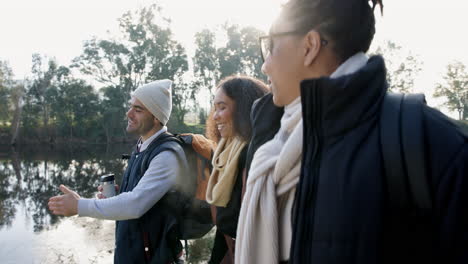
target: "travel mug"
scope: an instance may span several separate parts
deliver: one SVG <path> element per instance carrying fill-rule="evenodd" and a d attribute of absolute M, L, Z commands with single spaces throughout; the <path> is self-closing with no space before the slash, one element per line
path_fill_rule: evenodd
<path fill-rule="evenodd" d="M 114 174 L 106 174 L 108 175 L 101 176 L 101 184 L 103 188 L 102 194 L 107 198 L 108 198 L 112 197 L 116 195 L 115 188 L 115 179 Z"/>

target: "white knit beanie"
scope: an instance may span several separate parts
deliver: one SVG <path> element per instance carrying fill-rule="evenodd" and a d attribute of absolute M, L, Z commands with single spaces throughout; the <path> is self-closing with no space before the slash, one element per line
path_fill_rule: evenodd
<path fill-rule="evenodd" d="M 163 125 L 166 125 L 168 121 L 171 114 L 172 106 L 172 102 L 171 89 L 172 81 L 167 79 L 162 80 L 158 80 L 141 86 L 135 90 L 132 94 L 132 96 L 139 100 Z"/>

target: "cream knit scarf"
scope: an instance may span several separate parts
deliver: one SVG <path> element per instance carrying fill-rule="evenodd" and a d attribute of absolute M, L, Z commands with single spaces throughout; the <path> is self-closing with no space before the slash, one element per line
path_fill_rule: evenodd
<path fill-rule="evenodd" d="M 230 200 L 232 191 L 236 180 L 239 156 L 241 152 L 246 144 L 246 142 L 237 137 L 232 137 L 227 139 L 222 138 L 216 149 L 212 161 L 213 169 L 208 183 L 206 197 L 207 202 L 213 205 L 221 207 L 225 207 Z"/>
<path fill-rule="evenodd" d="M 282 198 L 292 195 L 299 180 L 302 152 L 303 133 L 301 101 L 300 97 L 284 108 L 285 112 L 281 120 L 281 126 L 274 138 L 258 148 L 254 156 L 248 178 L 246 192 L 242 204 L 237 232 L 235 264 L 276 263 L 280 262 L 280 247 L 289 247 L 290 241 L 280 241 L 281 234 L 285 232 L 281 228 L 292 228 L 280 223 L 281 213 Z M 291 212 L 285 212 L 290 219 Z M 289 251 L 283 254 L 289 255 Z"/>

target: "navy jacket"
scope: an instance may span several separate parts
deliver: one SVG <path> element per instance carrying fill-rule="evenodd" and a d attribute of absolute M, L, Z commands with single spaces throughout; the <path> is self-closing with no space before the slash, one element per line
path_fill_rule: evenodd
<path fill-rule="evenodd" d="M 397 263 L 402 263 L 410 259 L 428 260 L 435 263 L 468 263 L 468 211 L 465 206 L 468 202 L 468 156 L 467 137 L 446 117 L 438 111 L 426 106 L 423 108 L 426 149 L 426 162 L 435 203 L 433 236 L 433 250 L 426 251 L 423 256 L 405 256 L 384 246 L 396 245 L 384 241 L 388 211 L 381 148 L 381 144 L 385 144 L 385 138 L 380 139 L 378 126 L 382 101 L 387 90 L 386 71 L 382 57 L 372 57 L 364 68 L 353 74 L 334 79 L 324 78 L 305 80 L 301 83 L 301 92 L 304 128 L 303 157 L 300 181 L 297 187 L 293 217 L 293 240 L 290 259 L 292 263 Z M 406 239 L 402 236 L 401 243 Z"/>
<path fill-rule="evenodd" d="M 300 180 L 297 186 L 293 212 L 293 238 L 290 259 L 290 263 L 354 263 L 358 264 L 377 263 L 408 263 L 410 259 L 419 259 L 415 263 L 468 263 L 468 167 L 468 156 L 467 137 L 445 116 L 435 109 L 425 106 L 423 110 L 426 148 L 426 170 L 431 181 L 434 204 L 433 231 L 430 235 L 434 246 L 433 250 L 426 251 L 424 256 L 406 256 L 389 247 L 396 244 L 385 241 L 385 233 L 388 229 L 388 207 L 381 148 L 386 139 L 380 139 L 379 124 L 381 104 L 387 91 L 386 71 L 383 59 L 379 57 L 372 57 L 364 68 L 353 74 L 334 79 L 324 78 L 305 80 L 301 83 L 301 94 L 304 130 L 303 156 Z M 267 142 L 278 129 L 281 109 L 273 107 L 271 95 L 259 100 L 252 112 L 254 131 L 252 142 Z M 259 144 L 249 146 L 247 164 L 251 160 Z M 257 127 L 270 133 L 255 133 Z"/>

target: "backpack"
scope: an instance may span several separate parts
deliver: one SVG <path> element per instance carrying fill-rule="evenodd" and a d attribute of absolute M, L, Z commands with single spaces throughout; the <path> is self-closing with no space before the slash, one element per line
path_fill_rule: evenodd
<path fill-rule="evenodd" d="M 387 226 L 385 224 L 383 254 L 386 263 L 432 263 L 430 251 L 433 246 L 432 200 L 430 184 L 426 170 L 424 127 L 423 126 L 423 108 L 426 103 L 424 94 L 409 94 L 387 93 L 383 101 L 380 118 L 380 140 L 382 152 L 389 211 L 386 216 Z"/>
<path fill-rule="evenodd" d="M 210 205 L 206 201 L 206 191 L 209 179 L 212 169 L 211 160 L 217 143 L 199 134 L 171 134 L 166 132 L 157 138 L 159 147 L 153 148 L 149 155 L 145 156 L 141 164 L 141 173 L 143 174 L 147 170 L 152 159 L 161 152 L 165 150 L 173 150 L 167 142 L 175 142 L 181 146 L 187 159 L 186 171 L 177 177 L 175 186 L 164 195 L 160 201 L 163 212 L 175 216 L 177 220 L 177 227 L 176 231 L 177 239 L 185 241 L 186 259 L 189 254 L 187 240 L 201 238 L 213 228 L 214 224 L 211 217 L 211 210 Z M 143 243 L 145 248 L 151 248 L 148 233 L 141 227 L 143 235 Z M 153 253 L 148 250 L 145 254 L 145 260 L 150 261 Z M 129 157 L 127 155 L 122 155 L 123 160 Z"/>
<path fill-rule="evenodd" d="M 181 145 L 185 153 L 187 161 L 186 166 L 187 170 L 179 176 L 174 187 L 167 193 L 163 199 L 164 207 L 168 212 L 178 217 L 178 236 L 179 240 L 197 239 L 202 237 L 211 230 L 214 225 L 211 218 L 211 212 L 210 205 L 206 201 L 206 189 L 212 168 L 211 161 L 216 143 L 199 134 L 177 134 L 173 135 L 168 133 L 158 144 L 162 146 L 167 142 L 175 142 Z M 160 149 L 153 152 L 145 157 L 148 157 L 142 161 L 141 168 L 142 173 L 146 171 L 152 159 L 165 148 Z"/>

